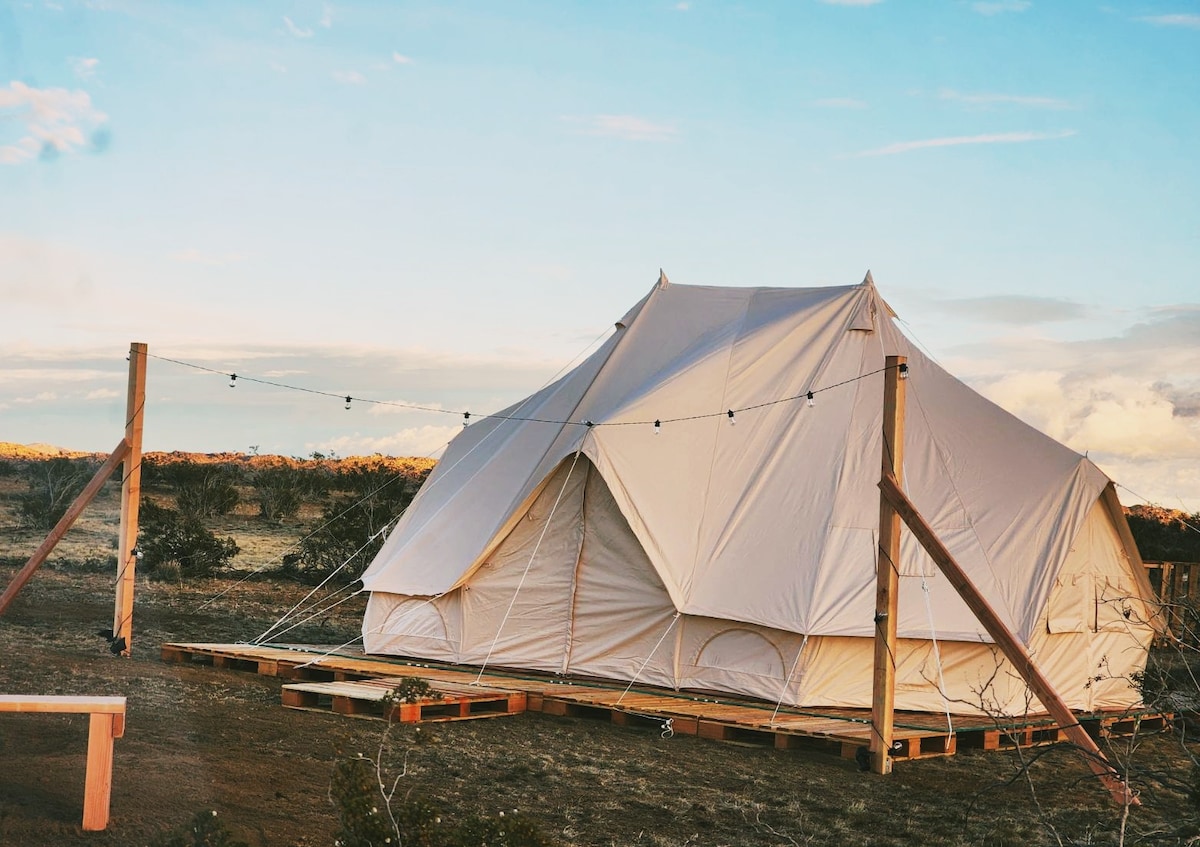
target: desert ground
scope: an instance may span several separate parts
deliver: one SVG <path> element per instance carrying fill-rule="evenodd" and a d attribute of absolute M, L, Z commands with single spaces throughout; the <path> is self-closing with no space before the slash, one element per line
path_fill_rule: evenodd
<path fill-rule="evenodd" d="M 340 812 L 330 798 L 336 763 L 360 754 L 382 756 L 402 796 L 427 799 L 448 818 L 518 811 L 535 821 L 550 843 L 565 845 L 906 845 L 1191 844 L 1199 836 L 1194 768 L 1180 737 L 1172 732 L 1116 741 L 1109 751 L 1128 768 L 1142 804 L 1133 810 L 1116 809 L 1071 749 L 1054 747 L 990 753 L 970 751 L 948 758 L 901 763 L 889 777 L 859 773 L 854 762 L 816 753 L 661 735 L 652 728 L 617 727 L 605 721 L 535 714 L 390 729 L 382 722 L 285 709 L 280 704 L 280 679 L 160 660 L 160 646 L 171 641 L 230 642 L 254 639 L 310 590 L 308 586 L 274 578 L 216 578 L 176 581 L 137 579 L 132 655 L 114 656 L 98 631 L 111 627 L 114 577 L 107 566 L 117 525 L 118 491 L 111 485 L 0 620 L 0 691 L 7 693 L 122 695 L 129 701 L 126 733 L 116 741 L 111 823 L 105 832 L 83 833 L 81 818 L 86 717 L 0 714 L 0 845 L 150 845 L 182 830 L 197 812 L 214 812 L 233 838 L 251 845 L 334 845 Z M 215 520 L 215 528 L 239 539 L 239 575 L 276 556 L 295 540 L 299 524 L 270 525 L 236 513 Z M 22 483 L 12 476 L 0 478 L 0 584 L 6 585 L 42 536 L 18 525 L 10 501 Z M 357 599 L 287 634 L 290 641 L 336 645 L 354 640 L 363 604 Z"/>

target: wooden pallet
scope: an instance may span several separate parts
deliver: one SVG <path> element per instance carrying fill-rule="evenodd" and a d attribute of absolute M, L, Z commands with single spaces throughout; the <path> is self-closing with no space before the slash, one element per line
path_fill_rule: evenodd
<path fill-rule="evenodd" d="M 390 697 L 405 677 L 393 677 L 355 681 L 286 683 L 281 690 L 284 707 L 307 710 L 330 711 L 338 714 L 391 720 L 403 723 L 414 723 L 498 717 L 518 714 L 526 710 L 526 696 L 524 692 L 473 686 L 438 681 L 429 685 L 437 695 L 410 702 L 397 702 Z"/>
<path fill-rule="evenodd" d="M 403 677 L 420 676 L 435 686 L 468 686 L 524 695 L 526 711 L 607 720 L 619 725 L 648 727 L 734 743 L 817 750 L 855 759 L 871 741 L 870 710 L 839 708 L 802 709 L 785 707 L 776 712 L 771 704 L 725 696 L 719 699 L 669 690 L 626 690 L 624 686 L 527 673 L 510 673 L 389 657 L 371 657 L 347 648 L 328 654 L 328 649 L 313 645 L 262 646 L 231 644 L 170 643 L 162 646 L 163 659 L 266 674 L 314 685 L 386 679 L 378 700 Z M 949 728 L 944 714 L 899 712 L 895 716 L 893 758 L 903 761 L 955 754 L 959 748 L 998 750 L 1063 742 L 1065 734 L 1045 715 L 1012 720 L 1003 727 L 987 716 L 954 716 Z M 1078 719 L 1094 737 L 1110 737 L 1135 731 L 1158 731 L 1170 725 L 1172 715 L 1121 713 L 1079 714 Z M 346 714 L 382 713 L 382 705 L 371 705 L 371 697 L 339 697 L 335 707 L 333 690 L 289 683 L 288 706 L 329 710 Z"/>

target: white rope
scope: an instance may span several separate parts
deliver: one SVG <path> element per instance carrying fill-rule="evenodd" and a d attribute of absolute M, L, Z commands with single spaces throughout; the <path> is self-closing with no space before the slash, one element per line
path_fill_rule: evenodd
<path fill-rule="evenodd" d="M 473 684 L 479 685 L 505 625 L 514 607 L 518 596 L 522 588 L 558 507 L 564 495 L 574 469 L 582 453 L 582 443 L 577 451 L 560 490 L 548 515 L 545 520 L 540 534 L 504 615 L 498 627 L 486 657 Z"/>
<path fill-rule="evenodd" d="M 782 701 L 785 697 L 792 678 L 797 668 L 809 639 L 809 634 L 805 632 L 792 667 L 787 676 L 784 680 L 780 695 L 770 720 L 770 725 L 774 725 L 776 718 L 781 707 Z"/>
<path fill-rule="evenodd" d="M 322 607 L 284 629 L 278 631 L 268 639 L 255 643 L 261 645 L 277 639 L 308 622 L 329 612 L 338 606 L 353 599 L 365 591 L 360 589 L 337 601 Z M 345 590 L 347 586 L 323 599 L 328 600 Z"/>
<path fill-rule="evenodd" d="M 950 707 L 950 701 L 946 692 L 939 645 L 936 634 L 931 598 L 931 591 L 926 576 L 922 573 L 921 582 L 929 623 L 932 646 L 937 668 L 939 692 L 943 700 L 948 733 L 946 740 L 946 749 L 948 753 L 950 742 L 954 735 L 954 730 Z"/>
<path fill-rule="evenodd" d="M 327 658 L 361 639 L 368 633 L 373 634 L 382 630 L 387 625 L 393 621 L 390 617 L 382 623 L 364 633 L 360 633 L 350 640 L 327 651 L 315 658 L 303 664 L 296 666 L 297 669 L 304 668 L 317 664 Z M 404 612 L 394 620 L 399 621 L 409 614 L 433 603 L 445 595 L 439 594 L 431 597 Z"/>
<path fill-rule="evenodd" d="M 336 568 L 327 575 L 319 584 L 315 586 L 299 601 L 288 610 L 274 623 L 256 639 L 251 642 L 256 644 L 261 643 L 278 627 L 282 624 L 314 594 L 327 584 L 334 576 L 346 567 L 357 555 L 374 541 L 386 528 L 386 525 L 371 536 L 357 548 Z"/>
<path fill-rule="evenodd" d="M 628 685 L 614 705 L 614 709 L 619 704 L 629 692 L 651 660 L 656 652 L 682 614 L 676 610 L 668 626 L 654 647 L 643 662 Z"/>

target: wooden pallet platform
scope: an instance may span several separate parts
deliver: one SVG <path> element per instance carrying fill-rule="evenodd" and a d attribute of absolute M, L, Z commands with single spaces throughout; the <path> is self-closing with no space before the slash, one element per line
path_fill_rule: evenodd
<path fill-rule="evenodd" d="M 480 673 L 479 669 L 391 657 L 367 656 L 360 651 L 307 645 L 258 646 L 241 644 L 169 643 L 162 646 L 162 660 L 253 672 L 298 681 L 285 685 L 285 705 L 296 708 L 315 708 L 353 715 L 383 716 L 382 697 L 405 677 L 420 676 L 436 688 L 497 691 L 524 696 L 524 710 L 548 714 L 608 720 L 618 725 L 656 727 L 659 731 L 782 749 L 811 749 L 853 759 L 870 743 L 870 710 L 837 708 L 774 708 L 772 704 L 729 697 L 714 698 L 690 693 L 642 687 L 628 691 L 618 684 L 503 671 Z M 949 727 L 945 714 L 898 712 L 895 717 L 893 756 L 898 761 L 953 755 L 960 749 L 996 750 L 1061 743 L 1066 736 L 1047 715 L 1008 720 L 1003 727 L 987 716 L 953 716 Z M 1173 715 L 1122 712 L 1078 715 L 1079 721 L 1097 738 L 1160 730 L 1170 725 Z M 444 716 L 464 707 L 447 704 L 443 713 L 432 704 L 422 704 L 420 719 L 458 719 Z M 336 685 L 360 683 L 346 689 Z"/>
<path fill-rule="evenodd" d="M 518 714 L 526 710 L 527 698 L 525 692 L 438 681 L 430 684 L 436 695 L 411 702 L 394 701 L 390 696 L 406 677 L 383 677 L 356 681 L 290 683 L 282 686 L 282 702 L 285 707 L 308 710 L 325 711 L 346 715 L 392 720 L 403 723 L 446 721 L 498 717 Z"/>

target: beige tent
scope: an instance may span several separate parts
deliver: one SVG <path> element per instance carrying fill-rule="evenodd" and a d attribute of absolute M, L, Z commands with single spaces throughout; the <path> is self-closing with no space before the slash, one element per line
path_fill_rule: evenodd
<path fill-rule="evenodd" d="M 495 416 L 471 423 L 454 441 L 363 577 L 370 596 L 363 627 L 367 652 L 739 694 L 792 705 L 870 707 L 884 359 L 894 353 L 908 358 L 903 487 L 969 577 L 1072 709 L 1118 708 L 1139 700 L 1129 678 L 1146 660 L 1153 597 L 1109 479 L 1091 462 L 1009 415 L 934 364 L 898 331 L 869 277 L 862 285 L 825 288 L 721 288 L 659 284 L 621 320 L 604 346 L 560 380 Z M 1041 711 L 965 604 L 906 530 L 902 542 L 896 708 L 964 713 Z"/>

